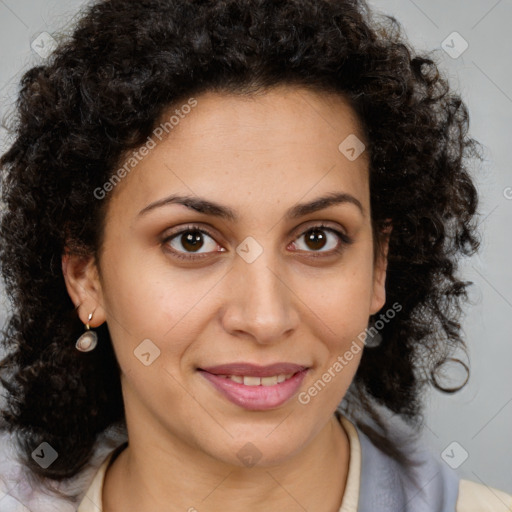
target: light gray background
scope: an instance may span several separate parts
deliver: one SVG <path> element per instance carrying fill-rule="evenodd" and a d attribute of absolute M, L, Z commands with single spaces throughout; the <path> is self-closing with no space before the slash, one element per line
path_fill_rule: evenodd
<path fill-rule="evenodd" d="M 478 182 L 481 195 L 481 225 L 483 232 L 483 244 L 479 254 L 464 265 L 464 277 L 475 282 L 471 294 L 474 305 L 469 307 L 464 326 L 472 364 L 472 376 L 467 386 L 457 394 L 448 397 L 433 391 L 427 400 L 425 439 L 436 453 L 456 467 L 461 476 L 512 493 L 512 374 L 511 370 L 512 354 L 511 332 L 512 324 L 512 271 L 511 267 L 512 175 L 510 168 L 512 105 L 511 61 L 512 49 L 512 0 L 372 0 L 371 5 L 381 11 L 392 15 L 402 22 L 410 40 L 418 49 L 433 51 L 469 106 L 472 135 L 485 146 L 485 161 L 478 173 Z M 82 0 L 0 0 L 0 50 L 2 64 L 0 68 L 0 116 L 8 111 L 15 98 L 17 82 L 23 70 L 45 60 L 31 50 L 30 42 L 42 32 L 46 31 L 56 37 L 71 24 L 79 8 L 86 3 Z M 459 33 L 469 46 L 459 58 L 452 58 L 441 48 L 445 39 L 454 51 L 461 50 L 463 41 L 451 35 L 454 31 Z M 6 149 L 5 130 L 0 131 L 0 152 Z M 4 304 L 0 309 L 0 321 L 4 315 Z"/>

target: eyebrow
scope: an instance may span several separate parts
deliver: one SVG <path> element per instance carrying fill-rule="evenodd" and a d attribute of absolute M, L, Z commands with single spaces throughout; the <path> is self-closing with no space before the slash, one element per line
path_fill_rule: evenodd
<path fill-rule="evenodd" d="M 239 215 L 231 208 L 203 198 L 192 196 L 173 195 L 154 202 L 150 204 L 141 210 L 138 215 L 141 216 L 155 209 L 172 204 L 179 204 L 203 214 L 210 215 L 234 222 L 239 219 Z M 355 197 L 347 193 L 331 193 L 320 197 L 310 202 L 297 204 L 286 211 L 285 216 L 286 220 L 293 220 L 338 204 L 354 204 L 364 216 L 366 214 L 360 201 Z"/>

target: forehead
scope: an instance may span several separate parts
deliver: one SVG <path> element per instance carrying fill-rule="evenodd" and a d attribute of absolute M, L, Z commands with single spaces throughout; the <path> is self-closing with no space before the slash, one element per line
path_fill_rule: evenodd
<path fill-rule="evenodd" d="M 192 136 L 206 135 L 209 139 L 195 141 L 203 144 L 212 139 L 223 142 L 229 145 L 257 151 L 264 149 L 272 150 L 280 142 L 294 143 L 298 145 L 307 142 L 308 146 L 321 143 L 329 133 L 335 140 L 353 134 L 363 141 L 362 127 L 357 115 L 345 97 L 340 94 L 318 91 L 296 86 L 279 85 L 256 93 L 246 94 L 239 94 L 216 92 L 206 92 L 194 99 L 197 106 L 192 109 L 187 109 L 188 113 L 179 117 L 173 114 L 185 109 L 187 101 L 183 100 L 165 110 L 156 125 L 163 126 L 173 117 L 175 122 L 170 130 L 165 130 L 164 138 L 170 137 L 179 140 Z M 280 139 L 272 144 L 271 136 L 280 135 Z M 253 138 L 244 137 L 249 131 Z M 325 142 L 331 142 L 331 137 Z"/>
<path fill-rule="evenodd" d="M 296 87 L 277 87 L 258 94 L 242 95 L 209 92 L 195 97 L 195 107 L 181 110 L 179 104 L 168 108 L 161 117 L 155 127 L 164 126 L 173 117 L 172 127 L 161 140 L 153 135 L 155 145 L 114 191 L 114 196 L 123 196 L 122 189 L 127 188 L 125 197 L 142 208 L 166 193 L 178 193 L 208 197 L 219 203 L 229 203 L 239 211 L 252 202 L 262 208 L 270 203 L 281 204 L 284 209 L 291 203 L 318 196 L 330 191 L 345 192 L 358 196 L 361 203 L 367 203 L 368 163 L 366 151 L 353 161 L 343 152 L 346 140 L 356 140 L 363 144 L 364 137 L 357 116 L 346 100 L 339 95 L 316 92 Z"/>

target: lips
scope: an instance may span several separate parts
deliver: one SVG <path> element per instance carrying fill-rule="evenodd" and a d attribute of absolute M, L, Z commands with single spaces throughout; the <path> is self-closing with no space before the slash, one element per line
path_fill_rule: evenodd
<path fill-rule="evenodd" d="M 289 363 L 277 363 L 266 366 L 259 366 L 248 363 L 231 363 L 233 364 L 220 365 L 211 367 L 199 368 L 200 374 L 209 381 L 218 392 L 232 403 L 249 410 L 265 410 L 278 407 L 288 401 L 298 390 L 308 370 L 305 366 Z"/>

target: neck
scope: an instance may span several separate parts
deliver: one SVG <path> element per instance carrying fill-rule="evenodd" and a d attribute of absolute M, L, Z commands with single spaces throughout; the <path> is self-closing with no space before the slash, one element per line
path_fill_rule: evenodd
<path fill-rule="evenodd" d="M 260 468 L 256 466 L 249 468 L 228 465 L 208 457 L 199 457 L 193 447 L 171 443 L 172 449 L 162 450 L 162 446 L 157 443 L 148 442 L 148 436 L 140 438 L 129 436 L 129 445 L 118 456 L 106 472 L 103 490 L 103 512 L 114 512 L 120 510 L 127 512 L 175 512 L 228 512 L 243 509 L 259 512 L 271 510 L 337 512 L 340 508 L 347 478 L 349 458 L 349 443 L 347 435 L 334 414 L 316 437 L 304 448 L 281 464 Z"/>

